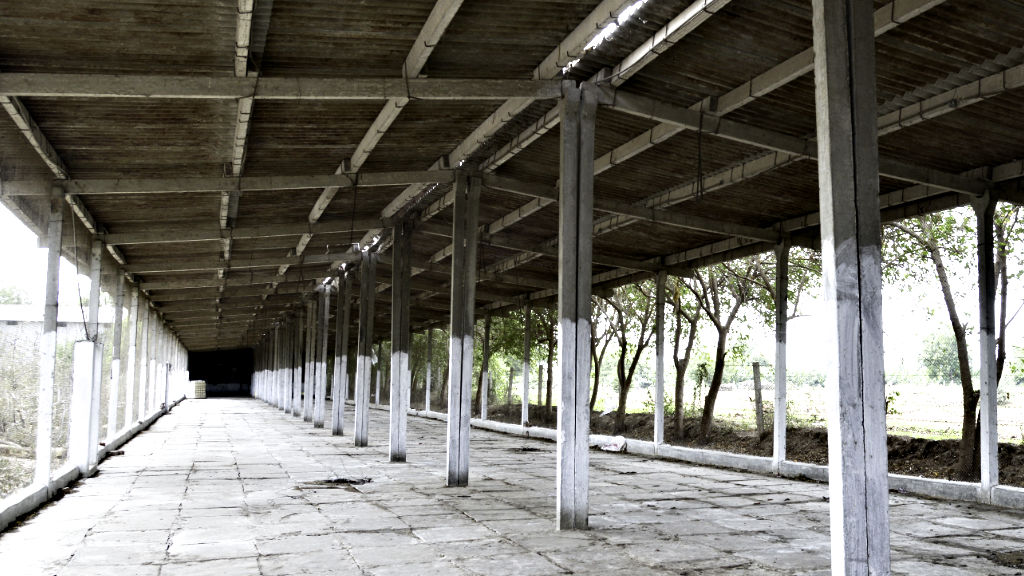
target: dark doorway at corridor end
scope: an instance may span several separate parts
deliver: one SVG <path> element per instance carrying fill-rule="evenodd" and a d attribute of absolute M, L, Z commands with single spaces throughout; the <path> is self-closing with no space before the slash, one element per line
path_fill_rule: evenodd
<path fill-rule="evenodd" d="M 241 349 L 206 351 L 197 351 L 189 352 L 188 365 L 189 373 L 191 380 L 204 380 L 206 384 L 206 393 L 208 397 L 241 396 L 249 396 L 254 362 L 253 350 L 247 348 Z"/>

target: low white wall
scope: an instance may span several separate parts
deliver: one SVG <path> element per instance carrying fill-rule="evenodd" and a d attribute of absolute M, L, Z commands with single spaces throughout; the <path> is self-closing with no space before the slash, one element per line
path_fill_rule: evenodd
<path fill-rule="evenodd" d="M 54 472 L 50 481 L 44 485 L 34 484 L 15 492 L 0 500 L 0 532 L 20 517 L 35 510 L 80 477 L 79 469 L 71 463 Z M 163 415 L 164 411 L 158 409 L 131 427 L 122 431 L 113 441 L 109 442 L 98 451 L 98 462 L 102 462 L 112 451 L 116 450 L 137 434 L 150 426 Z M 168 410 L 178 405 L 185 398 L 183 397 L 172 403 Z M 95 471 L 98 465 L 89 471 L 90 477 Z"/>

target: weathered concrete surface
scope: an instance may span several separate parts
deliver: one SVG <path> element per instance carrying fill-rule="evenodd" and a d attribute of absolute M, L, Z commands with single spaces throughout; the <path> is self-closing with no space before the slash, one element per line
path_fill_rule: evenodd
<path fill-rule="evenodd" d="M 555 445 L 473 429 L 470 487 L 446 489 L 444 423 L 415 417 L 409 419 L 408 464 L 388 463 L 386 412 L 371 410 L 370 447 L 354 448 L 349 437 L 336 437 L 256 400 L 188 400 L 124 447 L 126 453 L 103 462 L 100 473 L 20 526 L 0 536 L 0 574 L 124 575 L 441 574 L 828 574 L 828 490 L 822 485 L 593 451 L 591 463 L 591 531 L 554 531 Z M 891 499 L 893 567 L 895 573 L 941 575 L 1020 574 L 1022 569 L 999 565 L 999 554 L 1024 550 L 1024 514 L 975 505 L 937 502 L 893 494 Z M 373 479 L 360 486 L 323 486 L 316 482 L 336 477 Z"/>

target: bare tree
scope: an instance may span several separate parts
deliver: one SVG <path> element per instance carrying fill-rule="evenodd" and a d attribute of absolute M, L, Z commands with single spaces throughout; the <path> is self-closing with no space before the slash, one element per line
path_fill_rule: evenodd
<path fill-rule="evenodd" d="M 589 405 L 592 412 L 595 408 L 599 390 L 603 360 L 608 347 L 614 336 L 614 332 L 612 328 L 612 308 L 604 299 L 597 297 L 592 297 L 591 354 L 594 365 L 594 377 Z"/>
<path fill-rule="evenodd" d="M 741 308 L 755 296 L 754 290 L 756 286 L 754 280 L 760 273 L 766 257 L 762 255 L 744 259 L 728 264 L 720 264 L 701 270 L 696 270 L 686 284 L 689 289 L 718 333 L 714 368 L 705 401 L 700 428 L 700 440 L 706 442 L 709 436 L 713 420 L 714 407 L 723 377 L 726 357 L 728 352 L 727 341 L 730 329 Z"/>
<path fill-rule="evenodd" d="M 619 387 L 619 398 L 615 421 L 614 433 L 618 434 L 624 429 L 627 398 L 638 363 L 644 350 L 650 343 L 654 334 L 654 312 L 653 299 L 641 289 L 641 285 L 627 285 L 617 289 L 605 300 L 615 310 L 613 328 L 619 348 L 619 356 L 617 364 L 617 372 Z"/>
<path fill-rule="evenodd" d="M 685 421 L 684 394 L 685 375 L 689 364 L 697 335 L 697 330 L 700 318 L 699 304 L 688 297 L 690 293 L 681 279 L 677 278 L 671 278 L 667 286 L 670 291 L 671 301 L 675 323 L 674 327 L 673 363 L 675 367 L 674 406 L 676 434 L 678 438 L 683 438 Z M 687 332 L 685 348 L 681 358 L 680 349 L 684 325 Z"/>

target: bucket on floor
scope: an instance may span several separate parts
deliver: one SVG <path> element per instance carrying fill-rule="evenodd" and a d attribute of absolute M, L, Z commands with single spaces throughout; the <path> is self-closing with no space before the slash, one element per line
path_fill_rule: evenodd
<path fill-rule="evenodd" d="M 202 399 L 206 398 L 206 382 L 202 380 L 196 380 L 191 382 L 194 386 L 194 395 L 191 397 L 198 399 Z"/>

